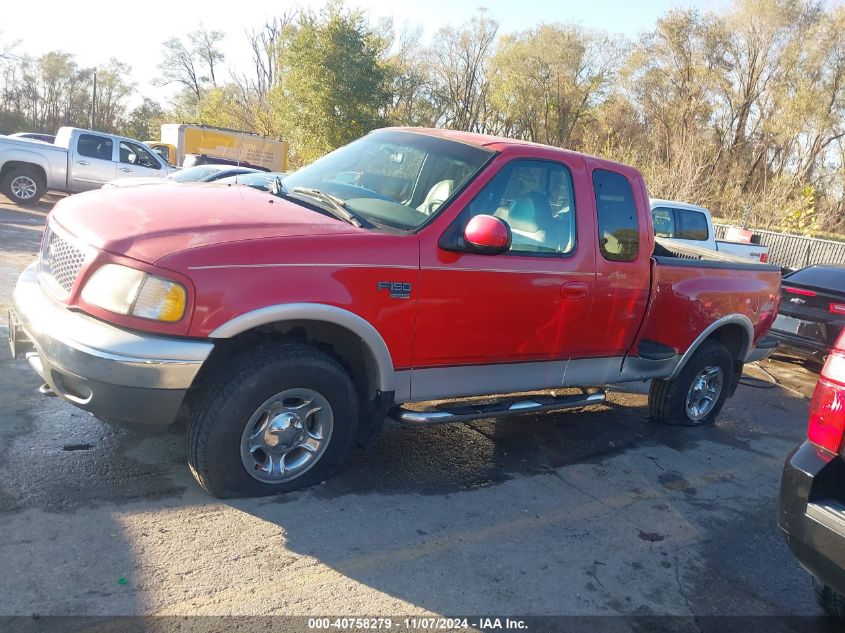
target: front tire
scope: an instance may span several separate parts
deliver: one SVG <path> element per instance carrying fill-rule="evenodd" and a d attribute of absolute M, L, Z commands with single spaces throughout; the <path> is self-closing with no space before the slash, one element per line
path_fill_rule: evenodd
<path fill-rule="evenodd" d="M 38 203 L 46 192 L 46 186 L 41 175 L 33 169 L 20 168 L 12 169 L 5 175 L 0 183 L 0 191 L 14 203 L 23 206 L 32 206 Z"/>
<path fill-rule="evenodd" d="M 734 360 L 729 350 L 722 344 L 716 341 L 705 341 L 694 353 L 676 378 L 669 380 L 653 380 L 649 392 L 649 406 L 652 419 L 663 424 L 689 426 L 702 426 L 712 424 L 715 420 L 729 394 L 730 384 L 734 369 Z"/>
<path fill-rule="evenodd" d="M 335 360 L 311 346 L 291 343 L 265 344 L 241 354 L 217 369 L 216 375 L 205 380 L 188 423 L 187 438 L 188 462 L 193 475 L 204 490 L 217 497 L 261 496 L 293 491 L 324 481 L 339 469 L 352 446 L 358 419 L 358 400 L 351 378 Z"/>

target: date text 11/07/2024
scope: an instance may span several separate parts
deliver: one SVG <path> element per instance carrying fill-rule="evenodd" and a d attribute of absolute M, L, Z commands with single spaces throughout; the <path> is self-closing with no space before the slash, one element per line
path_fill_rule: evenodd
<path fill-rule="evenodd" d="M 504 617 L 459 618 L 437 617 L 407 617 L 399 619 L 377 617 L 373 618 L 308 618 L 308 630 L 359 630 L 363 629 L 400 630 L 463 630 L 470 629 L 487 631 L 498 630 L 528 630 L 528 623 L 523 619 Z"/>

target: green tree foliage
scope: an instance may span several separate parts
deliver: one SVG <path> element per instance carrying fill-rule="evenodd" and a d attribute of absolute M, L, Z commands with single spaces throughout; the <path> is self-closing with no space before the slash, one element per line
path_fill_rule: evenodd
<path fill-rule="evenodd" d="M 298 162 L 309 162 L 383 124 L 385 111 L 390 101 L 387 85 L 388 74 L 382 59 L 382 39 L 368 25 L 361 12 L 344 10 L 340 5 L 332 4 L 318 14 L 305 12 L 301 14 L 294 33 L 282 55 L 283 74 L 280 83 L 269 95 L 272 107 L 284 123 Z"/>
<path fill-rule="evenodd" d="M 167 116 L 162 106 L 157 102 L 147 97 L 144 97 L 142 103 L 131 110 L 125 125 L 121 133 L 126 136 L 141 140 L 158 140 L 160 133 L 160 126 L 167 121 Z"/>

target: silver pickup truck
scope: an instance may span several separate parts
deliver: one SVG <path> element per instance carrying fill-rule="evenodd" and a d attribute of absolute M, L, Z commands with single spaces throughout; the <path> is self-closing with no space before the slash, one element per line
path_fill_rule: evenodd
<path fill-rule="evenodd" d="M 23 205 L 33 205 L 48 191 L 76 193 L 101 187 L 104 183 L 120 176 L 164 177 L 174 170 L 151 149 L 138 140 L 71 127 L 61 127 L 53 144 L 32 140 L 0 136 L 0 191 L 14 202 Z"/>

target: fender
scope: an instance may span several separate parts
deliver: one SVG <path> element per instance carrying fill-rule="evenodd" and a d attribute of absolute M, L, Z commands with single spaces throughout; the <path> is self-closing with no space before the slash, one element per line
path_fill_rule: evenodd
<path fill-rule="evenodd" d="M 747 316 L 739 314 L 732 314 L 718 319 L 702 331 L 681 357 L 677 365 L 672 373 L 668 378 L 670 380 L 676 377 L 681 371 L 690 358 L 705 340 L 716 331 L 725 326 L 731 324 L 735 324 L 741 326 L 745 333 L 745 338 L 744 345 L 739 354 L 737 360 L 744 362 L 751 352 L 754 339 L 754 334 L 753 325 L 751 321 Z"/>
<path fill-rule="evenodd" d="M 221 339 L 230 338 L 259 326 L 286 321 L 303 320 L 328 322 L 343 327 L 358 336 L 369 350 L 375 360 L 378 370 L 379 390 L 383 392 L 391 392 L 395 390 L 396 377 L 389 349 L 378 331 L 365 319 L 347 310 L 331 305 L 315 303 L 289 303 L 269 306 L 245 313 L 221 325 L 212 332 L 208 337 Z"/>
<path fill-rule="evenodd" d="M 49 178 L 51 171 L 51 167 L 46 159 L 36 152 L 26 149 L 21 149 L 16 147 L 0 150 L 0 168 L 8 162 L 15 162 L 28 163 L 41 168 L 45 171 L 45 173 Z"/>

